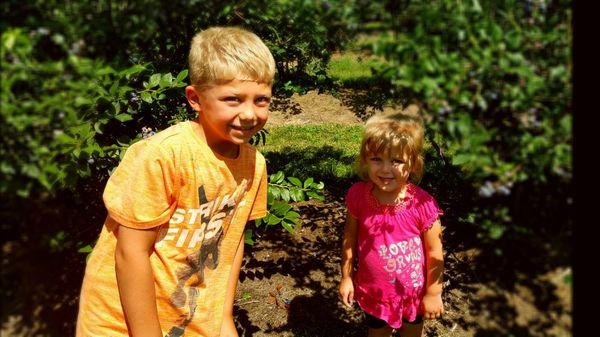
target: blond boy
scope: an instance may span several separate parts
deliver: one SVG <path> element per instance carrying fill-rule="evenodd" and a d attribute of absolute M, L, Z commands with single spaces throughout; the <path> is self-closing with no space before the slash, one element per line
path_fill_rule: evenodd
<path fill-rule="evenodd" d="M 262 41 L 254 34 L 239 28 L 214 27 L 198 33 L 193 39 L 189 56 L 189 70 L 191 85 L 185 88 L 186 96 L 191 107 L 198 112 L 198 119 L 177 124 L 131 146 L 108 182 L 103 195 L 108 215 L 97 243 L 87 265 L 81 292 L 76 336 L 131 336 L 135 337 L 218 336 L 224 337 L 237 336 L 232 314 L 234 297 L 243 254 L 243 232 L 247 221 L 263 217 L 266 213 L 267 174 L 264 157 L 248 144 L 248 140 L 263 127 L 267 119 L 275 68 L 273 57 Z"/>

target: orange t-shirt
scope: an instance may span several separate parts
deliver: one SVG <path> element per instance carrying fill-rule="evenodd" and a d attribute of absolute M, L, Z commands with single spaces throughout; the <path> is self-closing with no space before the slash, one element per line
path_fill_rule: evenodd
<path fill-rule="evenodd" d="M 144 229 L 160 226 L 159 232 L 150 261 L 154 276 L 158 313 L 163 334 L 170 337 L 181 336 L 218 336 L 221 327 L 227 283 L 239 243 L 243 238 L 246 221 L 263 217 L 266 213 L 267 174 L 264 157 L 248 143 L 240 146 L 239 157 L 233 160 L 214 154 L 199 134 L 201 126 L 194 122 L 189 121 L 180 123 L 130 146 L 121 162 L 108 181 L 103 196 L 108 215 L 99 238 L 87 264 L 81 292 L 76 336 L 129 336 L 117 286 L 115 263 L 116 232 L 119 224 L 133 228 Z"/>

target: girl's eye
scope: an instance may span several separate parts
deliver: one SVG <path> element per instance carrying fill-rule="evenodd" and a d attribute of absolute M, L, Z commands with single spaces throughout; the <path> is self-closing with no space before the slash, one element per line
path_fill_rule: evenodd
<path fill-rule="evenodd" d="M 402 164 L 405 162 L 402 160 L 396 159 L 392 161 L 393 164 L 398 165 Z"/>
<path fill-rule="evenodd" d="M 381 158 L 377 157 L 371 157 L 370 160 L 373 161 L 377 162 L 381 161 Z"/>

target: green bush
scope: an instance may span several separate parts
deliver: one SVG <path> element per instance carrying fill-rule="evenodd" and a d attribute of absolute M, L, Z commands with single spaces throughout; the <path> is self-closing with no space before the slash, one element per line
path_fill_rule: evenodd
<path fill-rule="evenodd" d="M 392 12 L 387 18 L 386 32 L 374 46 L 375 53 L 386 58 L 390 65 L 379 73 L 393 84 L 396 91 L 420 104 L 432 120 L 427 124 L 434 138 L 450 157 L 452 164 L 462 167 L 465 175 L 474 181 L 482 198 L 504 197 L 493 212 L 486 208 L 474 210 L 470 222 L 488 229 L 484 236 L 493 239 L 501 237 L 511 224 L 512 218 L 508 201 L 512 186 L 529 183 L 546 184 L 557 179 L 566 185 L 571 178 L 572 115 L 571 70 L 571 18 L 570 1 L 511 1 L 491 2 L 442 0 L 434 2 L 426 1 L 400 1 L 396 15 Z"/>
<path fill-rule="evenodd" d="M 327 82 L 326 66 L 332 51 L 342 46 L 352 34 L 350 8 L 344 1 L 279 0 L 273 1 L 221 1 L 217 3 L 209 1 L 186 1 L 182 2 L 152 0 L 148 1 L 69 2 L 57 1 L 36 1 L 27 7 L 21 1 L 8 1 L 1 7 L 9 27 L 23 27 L 28 30 L 41 29 L 60 34 L 72 52 L 95 59 L 102 59 L 119 68 L 128 67 L 132 64 L 151 63 L 154 72 L 172 72 L 186 68 L 190 41 L 195 33 L 210 26 L 221 25 L 234 25 L 248 28 L 263 39 L 275 57 L 279 77 L 275 88 L 287 93 L 304 90 L 307 86 L 313 88 L 318 83 Z M 57 51 L 57 55 L 65 54 Z"/>

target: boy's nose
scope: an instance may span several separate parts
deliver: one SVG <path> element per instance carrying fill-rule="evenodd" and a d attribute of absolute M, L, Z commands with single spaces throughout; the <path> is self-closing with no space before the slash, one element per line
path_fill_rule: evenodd
<path fill-rule="evenodd" d="M 252 120 L 256 119 L 256 114 L 254 110 L 254 107 L 250 105 L 245 105 L 241 107 L 241 110 L 239 114 L 239 118 L 243 120 Z"/>

